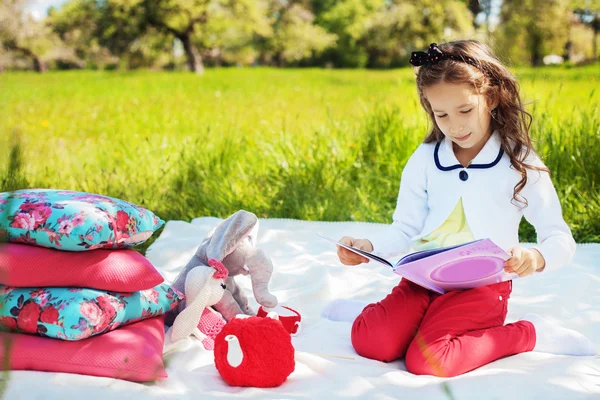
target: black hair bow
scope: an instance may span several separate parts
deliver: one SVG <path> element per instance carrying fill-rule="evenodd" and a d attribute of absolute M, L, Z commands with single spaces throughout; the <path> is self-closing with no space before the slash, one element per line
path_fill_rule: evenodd
<path fill-rule="evenodd" d="M 411 57 L 409 61 L 412 65 L 417 66 L 421 66 L 425 64 L 435 64 L 444 59 L 449 58 L 446 54 L 439 49 L 436 43 L 431 43 L 427 52 L 422 52 L 420 51 L 411 53 Z"/>

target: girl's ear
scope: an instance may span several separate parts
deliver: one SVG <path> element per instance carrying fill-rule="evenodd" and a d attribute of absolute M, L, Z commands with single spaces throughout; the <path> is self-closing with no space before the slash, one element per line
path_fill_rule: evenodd
<path fill-rule="evenodd" d="M 500 88 L 497 86 L 492 86 L 487 91 L 484 96 L 487 105 L 490 111 L 495 109 L 498 107 L 500 98 Z"/>
<path fill-rule="evenodd" d="M 495 109 L 498 107 L 499 101 L 498 96 L 495 96 L 491 99 L 487 99 L 486 97 L 486 104 L 488 107 L 488 108 L 490 111 Z"/>

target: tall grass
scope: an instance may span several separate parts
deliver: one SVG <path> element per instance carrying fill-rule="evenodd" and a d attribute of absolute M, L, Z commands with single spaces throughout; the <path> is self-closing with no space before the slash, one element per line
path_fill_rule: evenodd
<path fill-rule="evenodd" d="M 0 169 L 0 191 L 22 187 L 51 187 L 100 193 L 136 202 L 156 212 L 162 219 L 188 219 L 208 215 L 224 217 L 243 207 L 261 217 L 388 222 L 394 209 L 402 166 L 427 132 L 428 122 L 418 103 L 411 70 L 377 71 L 282 70 L 270 69 L 217 69 L 201 77 L 180 73 L 62 72 L 42 76 L 20 73 L 0 74 L 0 166 L 11 166 L 9 139 L 18 133 L 22 155 L 18 172 Z M 532 102 L 529 109 L 534 115 L 533 133 L 537 150 L 549 166 L 567 218 L 577 242 L 600 241 L 600 166 L 600 96 L 597 66 L 573 69 L 517 70 L 525 99 Z M 536 240 L 533 229 L 524 222 L 521 230 L 523 242 Z"/>

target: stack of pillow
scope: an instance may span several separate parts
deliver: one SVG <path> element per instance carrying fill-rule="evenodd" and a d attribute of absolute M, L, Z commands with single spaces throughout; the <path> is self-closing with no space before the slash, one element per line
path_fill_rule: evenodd
<path fill-rule="evenodd" d="M 184 296 L 165 283 L 163 277 L 145 257 L 130 248 L 146 241 L 164 222 L 150 211 L 122 200 L 80 192 L 35 189 L 0 193 L 0 243 L 0 266 L 0 326 L 5 344 L 8 335 L 10 346 L 0 348 L 0 357 L 9 359 L 11 369 L 77 373 L 143 382 L 166 378 L 162 355 L 164 340 L 164 314 L 178 305 Z"/>

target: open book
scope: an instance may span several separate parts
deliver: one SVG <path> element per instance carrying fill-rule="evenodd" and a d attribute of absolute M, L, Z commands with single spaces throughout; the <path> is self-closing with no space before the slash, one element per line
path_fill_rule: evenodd
<path fill-rule="evenodd" d="M 345 245 L 335 240 L 317 233 L 321 237 L 364 257 L 392 268 L 395 273 L 423 287 L 441 294 L 454 290 L 463 290 L 488 285 L 518 278 L 517 273 L 508 273 L 504 271 L 504 262 L 512 257 L 489 239 L 482 239 L 455 246 L 421 251 L 408 254 L 400 259 L 395 265 L 383 258 L 362 250 Z"/>

